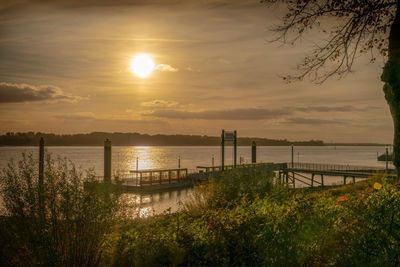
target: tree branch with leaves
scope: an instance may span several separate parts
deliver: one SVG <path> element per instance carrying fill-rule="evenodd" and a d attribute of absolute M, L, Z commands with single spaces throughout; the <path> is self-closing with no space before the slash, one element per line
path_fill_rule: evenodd
<path fill-rule="evenodd" d="M 282 18 L 281 24 L 272 29 L 278 35 L 273 41 L 294 44 L 306 34 L 316 30 L 327 37 L 322 45 L 316 45 L 309 55 L 297 66 L 297 72 L 283 77 L 289 82 L 302 80 L 308 78 L 317 83 L 322 83 L 334 76 L 341 78 L 352 71 L 352 67 L 358 55 L 369 53 L 370 62 L 375 62 L 377 54 L 383 56 L 386 62 L 382 78 L 385 83 L 384 89 L 385 97 L 390 108 L 394 124 L 394 157 L 393 161 L 399 176 L 400 170 L 400 13 L 397 8 L 400 4 L 400 0 L 261 0 L 261 3 L 271 7 L 280 5 L 286 8 L 285 13 Z"/>

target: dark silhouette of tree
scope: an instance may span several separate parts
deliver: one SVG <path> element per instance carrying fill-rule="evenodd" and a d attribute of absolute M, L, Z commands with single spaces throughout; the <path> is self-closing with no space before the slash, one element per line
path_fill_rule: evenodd
<path fill-rule="evenodd" d="M 390 108 L 394 124 L 394 157 L 393 161 L 399 176 L 400 172 L 400 12 L 397 8 L 400 4 L 400 0 L 260 0 L 269 6 L 282 4 L 287 8 L 280 25 L 273 29 L 279 34 L 275 40 L 293 44 L 306 33 L 317 27 L 328 36 L 324 44 L 315 48 L 298 67 L 298 74 L 283 77 L 288 81 L 301 80 L 306 77 L 317 83 L 321 83 L 332 76 L 341 77 L 350 72 L 356 56 L 365 53 L 369 53 L 371 62 L 375 61 L 375 54 L 381 54 L 387 59 L 381 78 L 385 83 L 384 88 L 385 97 Z"/>

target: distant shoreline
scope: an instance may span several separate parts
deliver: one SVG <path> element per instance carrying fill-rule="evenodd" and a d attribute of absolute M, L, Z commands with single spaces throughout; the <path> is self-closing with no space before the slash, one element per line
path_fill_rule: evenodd
<path fill-rule="evenodd" d="M 0 136 L 0 147 L 37 146 L 41 137 L 44 138 L 46 146 L 88 146 L 90 147 L 103 146 L 104 140 L 108 138 L 112 141 L 112 146 L 164 146 L 168 147 L 175 146 L 220 146 L 220 137 L 216 136 L 186 135 L 164 135 L 160 134 L 152 135 L 136 133 L 118 133 L 96 132 L 85 134 L 81 134 L 61 135 L 49 133 L 42 133 L 28 132 L 26 133 L 9 133 Z M 366 143 L 325 143 L 320 140 L 298 141 L 292 141 L 285 139 L 273 139 L 254 137 L 238 137 L 238 146 L 250 146 L 254 140 L 257 146 L 289 146 L 293 144 L 295 146 L 391 146 L 388 144 Z"/>

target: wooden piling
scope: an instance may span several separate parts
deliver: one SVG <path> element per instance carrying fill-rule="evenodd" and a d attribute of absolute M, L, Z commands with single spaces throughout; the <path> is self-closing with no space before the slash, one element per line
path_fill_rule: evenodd
<path fill-rule="evenodd" d="M 321 186 L 324 187 L 324 176 L 325 175 L 321 174 Z"/>
<path fill-rule="evenodd" d="M 43 220 L 44 216 L 44 196 L 43 198 L 44 190 L 44 140 L 42 136 L 39 143 L 39 174 L 38 178 L 39 192 L 38 191 L 39 205 L 40 215 Z"/>
<path fill-rule="evenodd" d="M 314 183 L 314 178 L 315 174 L 313 172 L 312 174 L 311 183 L 311 187 L 313 187 Z"/>
<path fill-rule="evenodd" d="M 233 140 L 234 146 L 234 168 L 236 168 L 237 164 L 237 132 L 235 129 L 234 134 L 234 142 Z"/>
<path fill-rule="evenodd" d="M 107 138 L 104 142 L 104 182 L 112 183 L 111 182 L 111 141 L 108 139 Z"/>
<path fill-rule="evenodd" d="M 252 153 L 252 158 L 251 162 L 254 163 L 256 163 L 256 143 L 254 140 L 252 143 L 252 149 L 251 147 Z"/>
<path fill-rule="evenodd" d="M 346 185 L 346 181 L 347 177 L 346 176 L 342 176 L 344 177 L 344 185 Z"/>
<path fill-rule="evenodd" d="M 295 187 L 295 174 L 296 173 L 292 172 L 292 176 L 293 190 Z"/>
<path fill-rule="evenodd" d="M 224 149 L 224 145 L 225 139 L 224 141 L 225 136 L 225 132 L 226 131 L 222 130 L 221 139 L 221 170 L 224 171 L 224 153 L 225 155 L 224 151 L 225 153 Z"/>

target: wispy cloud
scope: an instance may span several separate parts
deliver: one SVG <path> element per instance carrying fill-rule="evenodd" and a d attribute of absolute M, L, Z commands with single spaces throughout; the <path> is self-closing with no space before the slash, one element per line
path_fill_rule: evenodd
<path fill-rule="evenodd" d="M 349 105 L 344 105 L 346 106 L 312 106 L 296 107 L 295 109 L 298 111 L 308 112 L 312 111 L 319 112 L 347 112 L 355 110 L 353 109 L 355 108 Z"/>
<path fill-rule="evenodd" d="M 160 64 L 156 65 L 155 69 L 160 71 L 163 72 L 176 72 L 180 70 L 177 68 L 172 67 L 171 65 L 165 64 Z"/>
<path fill-rule="evenodd" d="M 190 111 L 172 110 L 156 110 L 150 113 L 144 114 L 142 115 L 148 116 L 152 116 L 161 118 L 182 119 L 194 119 L 217 120 L 256 120 L 273 119 L 278 118 L 282 116 L 290 114 L 291 112 L 285 109 L 274 109 L 252 108 L 245 109 L 218 110 L 198 111 L 194 112 Z"/>
<path fill-rule="evenodd" d="M 63 90 L 57 87 L 49 85 L 36 86 L 27 84 L 17 84 L 2 82 L 0 82 L 0 103 L 18 103 L 27 102 L 50 101 L 76 101 L 80 99 L 80 97 L 74 96 L 69 95 L 63 92 Z"/>
<path fill-rule="evenodd" d="M 145 107 L 156 108 L 168 108 L 173 107 L 178 105 L 178 102 L 174 101 L 161 100 L 157 99 L 155 100 L 146 102 L 142 102 L 141 105 L 141 106 Z"/>
<path fill-rule="evenodd" d="M 284 123 L 290 124 L 307 125 L 340 125 L 347 124 L 349 123 L 342 120 L 321 119 L 315 118 L 307 118 L 297 117 L 293 117 L 285 120 Z"/>

